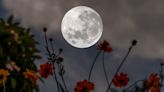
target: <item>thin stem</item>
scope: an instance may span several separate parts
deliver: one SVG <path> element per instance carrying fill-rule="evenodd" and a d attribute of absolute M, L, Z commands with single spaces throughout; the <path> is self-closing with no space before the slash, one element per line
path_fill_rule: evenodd
<path fill-rule="evenodd" d="M 63 76 L 61 76 L 63 82 L 66 92 L 68 92 L 68 91 L 65 81 Z"/>
<path fill-rule="evenodd" d="M 3 92 L 6 92 L 6 87 L 5 82 L 3 82 L 3 86 L 4 88 Z"/>
<path fill-rule="evenodd" d="M 46 32 L 44 33 L 45 37 L 44 35 L 46 44 L 46 49 L 50 58 L 52 58 L 51 63 L 53 64 L 54 76 L 57 86 L 58 92 L 60 92 L 59 87 L 58 79 L 57 78 L 55 70 L 55 63 L 53 62 L 53 58 L 51 52 L 50 52 L 48 43 L 47 36 Z M 51 42 L 51 47 L 53 51 L 53 55 L 54 53 L 53 47 Z"/>
<path fill-rule="evenodd" d="M 105 52 L 103 52 L 103 57 L 102 61 L 103 59 L 102 63 L 105 76 L 108 86 L 110 85 L 109 81 L 106 70 L 105 66 L 104 57 Z"/>
<path fill-rule="evenodd" d="M 58 53 L 55 58 L 59 57 L 62 52 L 58 52 Z"/>
<path fill-rule="evenodd" d="M 54 49 L 52 41 L 50 41 L 51 47 L 53 53 L 54 55 Z"/>
<path fill-rule="evenodd" d="M 92 63 L 91 68 L 89 72 L 88 81 L 90 81 L 92 71 L 97 59 L 101 52 L 101 49 L 97 54 Z"/>
<path fill-rule="evenodd" d="M 138 82 L 144 82 L 146 80 L 139 80 L 135 82 L 127 88 L 126 89 L 125 92 L 126 92 L 127 89 L 128 91 L 131 87 L 135 86 Z"/>
<path fill-rule="evenodd" d="M 52 57 L 52 62 L 56 62 L 55 61 L 57 57 L 55 54 L 55 53 L 52 41 L 50 41 L 51 51 L 52 49 L 52 54 L 50 54 L 51 59 Z"/>
<path fill-rule="evenodd" d="M 47 50 L 49 56 L 51 57 L 51 52 L 50 52 L 48 43 L 46 31 L 44 35 L 45 35 L 46 46 L 46 50 Z"/>
<path fill-rule="evenodd" d="M 133 46 L 134 45 L 130 46 L 130 47 L 126 55 L 121 62 L 114 75 L 115 77 L 123 65 L 126 60 L 126 59 L 131 51 Z M 112 84 L 112 80 L 111 79 L 109 86 L 106 91 L 107 92 L 109 91 Z M 113 78 L 112 77 L 112 79 L 113 79 Z"/>
<path fill-rule="evenodd" d="M 59 88 L 59 84 L 57 79 L 56 72 L 55 75 L 54 74 L 57 86 L 58 92 L 60 92 Z"/>
<path fill-rule="evenodd" d="M 60 92 L 59 88 L 59 84 L 57 78 L 55 70 L 54 63 L 53 64 L 54 76 L 57 86 L 58 92 Z"/>
<path fill-rule="evenodd" d="M 68 91 L 65 80 L 63 74 L 63 72 L 61 75 L 59 74 L 61 77 L 62 81 L 64 85 L 64 87 L 66 91 L 67 92 L 68 92 Z M 59 62 L 58 66 L 60 71 L 61 71 L 63 67 Z"/>
<path fill-rule="evenodd" d="M 45 37 L 44 35 L 46 43 L 46 44 L 48 48 L 48 43 L 47 36 L 46 32 L 44 33 Z"/>

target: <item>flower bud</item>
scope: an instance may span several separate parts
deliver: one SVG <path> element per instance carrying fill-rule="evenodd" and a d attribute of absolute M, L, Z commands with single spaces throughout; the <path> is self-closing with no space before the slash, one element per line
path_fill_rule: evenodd
<path fill-rule="evenodd" d="M 133 40 L 132 42 L 132 46 L 135 46 L 137 44 L 137 40 Z"/>
<path fill-rule="evenodd" d="M 44 26 L 43 31 L 46 32 L 47 30 L 46 26 L 45 28 Z"/>

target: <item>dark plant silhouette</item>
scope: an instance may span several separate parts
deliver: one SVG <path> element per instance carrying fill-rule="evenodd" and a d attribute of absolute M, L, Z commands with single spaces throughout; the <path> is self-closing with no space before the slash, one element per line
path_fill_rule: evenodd
<path fill-rule="evenodd" d="M 51 38 L 50 37 L 49 42 L 46 34 L 47 30 L 47 28 L 43 28 L 44 33 L 45 37 L 46 46 L 45 46 L 47 53 L 46 53 L 48 57 L 47 56 L 48 60 L 48 64 L 49 62 L 52 66 L 52 69 L 47 69 L 47 71 L 51 70 L 49 71 L 53 70 L 53 75 L 57 85 L 58 92 L 68 92 L 68 90 L 65 82 L 64 75 L 65 71 L 64 66 L 62 63 L 63 62 L 63 58 L 61 57 L 60 56 L 63 51 L 64 50 L 60 49 L 59 48 L 58 53 L 55 53 L 55 51 L 53 45 L 53 39 Z M 60 82 L 57 75 L 55 67 L 57 66 L 58 70 L 59 77 L 61 78 L 62 82 L 61 84 Z M 50 47 L 49 45 L 50 42 Z M 62 85 L 63 83 L 63 87 Z"/>
<path fill-rule="evenodd" d="M 115 77 L 125 62 L 133 47 L 137 44 L 137 40 L 133 40 L 130 47 L 129 48 L 127 53 L 121 62 L 116 71 L 114 75 L 114 77 Z M 106 92 L 108 92 L 109 91 L 112 84 L 112 79 L 108 87 Z"/>
<path fill-rule="evenodd" d="M 38 43 L 38 42 L 34 40 L 34 36 L 30 34 L 30 29 L 25 28 L 20 26 L 19 23 L 20 22 L 13 22 L 14 20 L 12 15 L 10 15 L 6 22 L 4 19 L 0 18 L 0 92 L 32 92 L 32 90 L 35 90 L 37 92 L 39 91 L 38 84 L 37 86 L 36 80 L 40 79 L 39 78 L 39 76 L 37 74 L 37 68 L 34 62 L 37 59 L 42 58 L 38 55 L 39 51 L 36 47 L 36 46 Z"/>

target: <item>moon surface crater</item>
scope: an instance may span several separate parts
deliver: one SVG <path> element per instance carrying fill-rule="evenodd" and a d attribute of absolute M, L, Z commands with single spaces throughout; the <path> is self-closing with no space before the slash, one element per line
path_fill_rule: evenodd
<path fill-rule="evenodd" d="M 100 38 L 102 34 L 103 30 L 103 25 L 102 20 L 99 14 L 94 10 L 88 7 L 84 6 L 78 6 L 74 8 L 73 8 L 66 13 L 62 21 L 61 28 L 62 34 L 65 40 L 71 45 L 78 48 L 87 48 L 95 44 Z"/>

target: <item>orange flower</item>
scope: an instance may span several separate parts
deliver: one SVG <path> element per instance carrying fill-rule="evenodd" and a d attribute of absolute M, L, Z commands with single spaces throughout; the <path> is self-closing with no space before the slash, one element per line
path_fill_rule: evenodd
<path fill-rule="evenodd" d="M 75 92 L 91 92 L 91 90 L 94 90 L 94 84 L 91 82 L 86 81 L 88 80 L 84 80 L 79 82 L 78 82 L 75 89 Z"/>
<path fill-rule="evenodd" d="M 119 88 L 126 86 L 128 83 L 129 79 L 127 75 L 128 74 L 122 73 L 118 74 L 117 74 L 112 81 L 113 83 L 116 87 L 121 87 Z"/>
<path fill-rule="evenodd" d="M 158 75 L 159 74 L 153 73 L 152 73 L 146 81 L 146 89 L 150 92 L 160 92 L 160 82 L 159 84 L 160 79 Z"/>
<path fill-rule="evenodd" d="M 53 65 L 48 63 L 44 63 L 46 64 L 41 64 L 40 67 L 40 71 L 39 72 L 42 77 L 47 78 L 49 76 L 47 75 L 52 75 L 53 73 Z"/>
<path fill-rule="evenodd" d="M 112 50 L 112 48 L 111 48 L 109 43 L 105 40 L 104 41 L 104 42 L 98 45 L 98 50 L 102 50 L 106 52 L 111 52 Z"/>
<path fill-rule="evenodd" d="M 34 85 L 35 85 L 38 78 L 38 76 L 35 71 L 26 69 L 26 72 L 23 73 L 25 77 L 25 78 L 29 79 L 32 83 Z"/>
<path fill-rule="evenodd" d="M 9 74 L 8 70 L 0 69 L 0 85 L 1 85 L 6 82 L 7 78 Z"/>

